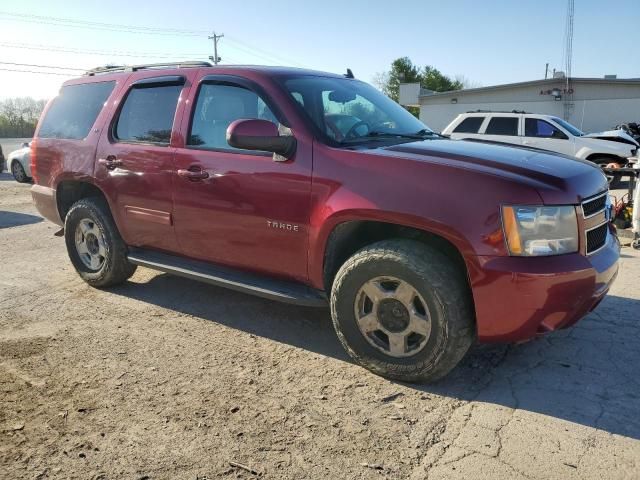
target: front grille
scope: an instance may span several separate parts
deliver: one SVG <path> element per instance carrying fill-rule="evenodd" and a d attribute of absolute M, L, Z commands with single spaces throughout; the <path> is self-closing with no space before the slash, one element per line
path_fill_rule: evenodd
<path fill-rule="evenodd" d="M 607 222 L 586 232 L 586 253 L 590 254 L 600 249 L 605 245 L 609 228 Z"/>
<path fill-rule="evenodd" d="M 604 210 L 605 210 L 607 201 L 608 194 L 605 192 L 599 196 L 591 199 L 589 199 L 582 203 L 583 213 L 584 217 L 588 218 Z"/>

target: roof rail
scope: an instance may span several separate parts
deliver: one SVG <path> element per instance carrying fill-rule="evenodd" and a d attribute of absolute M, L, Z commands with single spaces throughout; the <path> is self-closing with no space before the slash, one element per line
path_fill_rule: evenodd
<path fill-rule="evenodd" d="M 129 65 L 109 65 L 102 67 L 97 67 L 85 72 L 84 76 L 93 76 L 101 74 L 120 72 L 133 72 L 145 69 L 157 69 L 170 67 L 177 68 L 211 67 L 213 65 L 209 62 L 203 61 L 182 61 L 180 62 L 166 62 L 149 64 Z"/>
<path fill-rule="evenodd" d="M 479 109 L 477 110 L 468 111 L 465 113 L 507 113 L 522 114 L 526 114 L 530 113 L 523 110 L 500 111 L 496 110 L 483 110 Z"/>

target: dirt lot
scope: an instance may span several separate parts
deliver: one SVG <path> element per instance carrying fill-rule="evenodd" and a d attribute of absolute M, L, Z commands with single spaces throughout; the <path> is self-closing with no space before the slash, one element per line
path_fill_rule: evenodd
<path fill-rule="evenodd" d="M 624 248 L 621 273 L 608 299 L 576 327 L 524 345 L 477 347 L 447 379 L 435 385 L 415 386 L 386 381 L 351 363 L 334 337 L 328 311 L 287 306 L 140 268 L 128 284 L 109 291 L 94 290 L 83 283 L 73 270 L 52 224 L 40 220 L 30 203 L 29 186 L 16 184 L 5 174 L 0 175 L 0 479 L 82 478 L 102 479 L 325 478 L 364 478 L 619 479 L 640 477 L 640 254 Z"/>

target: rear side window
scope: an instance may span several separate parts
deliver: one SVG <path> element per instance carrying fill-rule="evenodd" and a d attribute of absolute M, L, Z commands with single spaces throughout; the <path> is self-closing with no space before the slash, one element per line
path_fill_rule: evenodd
<path fill-rule="evenodd" d="M 480 127 L 484 121 L 485 117 L 466 117 L 453 131 L 453 133 L 474 133 L 472 134 L 478 133 Z"/>
<path fill-rule="evenodd" d="M 492 117 L 490 120 L 485 132 L 485 134 L 493 135 L 518 136 L 518 117 Z"/>
<path fill-rule="evenodd" d="M 87 136 L 115 85 L 115 81 L 70 85 L 62 87 L 59 95 L 53 101 L 41 123 L 39 130 L 38 137 L 43 138 L 74 139 L 83 139 Z"/>
<path fill-rule="evenodd" d="M 114 131 L 114 135 L 116 139 L 123 142 L 169 144 L 178 100 L 183 85 L 159 85 L 151 86 L 145 85 L 138 87 L 134 86 L 128 94 L 120 112 Z"/>

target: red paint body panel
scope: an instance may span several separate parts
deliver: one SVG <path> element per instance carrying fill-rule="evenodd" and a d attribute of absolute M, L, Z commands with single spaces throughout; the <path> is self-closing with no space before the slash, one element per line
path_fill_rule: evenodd
<path fill-rule="evenodd" d="M 616 276 L 619 251 L 616 237 L 612 234 L 606 247 L 590 257 L 581 253 L 541 258 L 510 257 L 505 247 L 500 216 L 501 205 L 579 204 L 582 200 L 606 189 L 605 177 L 589 164 L 531 150 L 461 141 L 429 140 L 379 148 L 346 149 L 330 147 L 318 141 L 295 101 L 281 88 L 278 78 L 298 72 L 285 69 L 253 67 L 216 67 L 208 68 L 147 70 L 80 78 L 66 84 L 116 79 L 117 85 L 88 137 L 82 141 L 37 139 L 37 183 L 33 188 L 34 201 L 43 215 L 56 222 L 55 190 L 63 179 L 91 182 L 104 192 L 121 233 L 128 245 L 143 246 L 276 277 L 294 279 L 322 290 L 326 244 L 336 225 L 355 220 L 371 220 L 413 227 L 446 238 L 464 258 L 475 305 L 478 334 L 481 341 L 523 341 L 545 331 L 570 326 L 601 301 Z M 275 162 L 268 154 L 203 150 L 185 145 L 199 84 L 206 75 L 232 75 L 257 85 L 272 104 L 276 104 L 297 142 L 296 154 L 286 162 Z M 178 103 L 170 146 L 116 143 L 109 134 L 114 116 L 132 81 L 161 75 L 182 75 L 187 78 Z M 115 155 L 123 165 L 110 171 L 96 161 L 109 155 Z M 208 178 L 190 179 L 176 173 L 189 168 L 205 170 Z"/>

